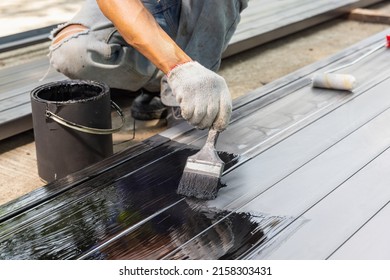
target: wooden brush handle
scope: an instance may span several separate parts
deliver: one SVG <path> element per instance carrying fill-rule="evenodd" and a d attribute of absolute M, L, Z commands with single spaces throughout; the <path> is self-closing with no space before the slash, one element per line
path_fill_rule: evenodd
<path fill-rule="evenodd" d="M 213 147 L 217 146 L 216 145 L 217 140 L 219 135 L 219 131 L 216 130 L 212 128 L 209 131 L 208 136 L 206 142 L 205 146 L 206 145 L 209 145 Z"/>

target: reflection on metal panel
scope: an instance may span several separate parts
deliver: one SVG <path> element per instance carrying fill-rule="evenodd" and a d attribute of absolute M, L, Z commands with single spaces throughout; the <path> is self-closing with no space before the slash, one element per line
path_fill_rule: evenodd
<path fill-rule="evenodd" d="M 224 58 L 235 54 L 310 27 L 345 13 L 354 8 L 367 6 L 382 1 L 378 0 L 350 0 L 328 1 L 295 0 L 279 1 L 257 0 L 250 0 L 248 9 L 243 11 L 241 22 L 228 47 L 224 54 Z M 51 69 L 44 81 L 38 82 L 48 70 L 48 58 L 44 58 L 13 67 L 7 68 L 0 71 L 0 98 L 1 102 L 0 109 L 0 140 L 28 130 L 32 128 L 29 92 L 34 88 L 44 83 L 66 79 L 63 75 Z M 18 45 L 32 44 L 42 40 L 46 36 L 40 33 L 43 29 L 12 36 L 0 41 L 0 50 L 14 48 Z M 35 36 L 38 32 L 40 36 Z M 16 44 L 12 40 L 17 40 Z"/>
<path fill-rule="evenodd" d="M 348 69 L 362 82 L 353 93 L 313 88 L 307 82 L 313 73 L 352 59 L 383 39 L 385 33 L 381 33 L 367 41 L 329 59 L 306 68 L 267 86 L 238 102 L 228 129 L 222 133 L 217 148 L 226 165 L 222 178 L 223 187 L 215 200 L 204 202 L 186 199 L 177 195 L 176 191 L 187 157 L 195 153 L 204 143 L 207 132 L 188 128 L 180 134 L 175 130 L 147 140 L 140 147 L 114 156 L 98 168 L 94 167 L 45 186 L 46 196 L 25 198 L 0 208 L 0 259 L 126 259 L 135 258 L 158 259 L 311 258 L 326 258 L 368 223 L 389 200 L 386 168 L 389 164 L 389 130 L 386 125 L 389 121 L 390 96 L 387 91 L 390 81 L 390 70 L 387 66 L 390 56 L 390 50 L 377 51 L 373 56 Z"/>

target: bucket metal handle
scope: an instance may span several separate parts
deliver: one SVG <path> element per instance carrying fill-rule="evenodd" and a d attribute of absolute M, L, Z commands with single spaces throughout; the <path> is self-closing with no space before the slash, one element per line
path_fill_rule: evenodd
<path fill-rule="evenodd" d="M 60 124 L 75 130 L 87 133 L 94 134 L 103 134 L 101 135 L 111 134 L 120 131 L 124 125 L 125 121 L 124 115 L 122 111 L 118 105 L 114 102 L 111 99 L 111 107 L 116 110 L 116 113 L 120 116 L 121 120 L 121 124 L 119 127 L 115 128 L 107 129 L 93 128 L 81 125 L 67 120 L 59 116 L 47 109 L 46 112 L 46 117 L 51 119 Z"/>

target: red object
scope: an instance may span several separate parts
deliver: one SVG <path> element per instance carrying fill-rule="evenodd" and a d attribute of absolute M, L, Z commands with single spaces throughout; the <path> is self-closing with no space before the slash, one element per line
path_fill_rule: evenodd
<path fill-rule="evenodd" d="M 389 49 L 390 45 L 390 35 L 386 35 L 386 39 L 387 43 L 386 45 Z"/>

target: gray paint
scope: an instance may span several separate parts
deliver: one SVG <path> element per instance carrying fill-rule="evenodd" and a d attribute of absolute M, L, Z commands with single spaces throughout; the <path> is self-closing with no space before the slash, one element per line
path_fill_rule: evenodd
<path fill-rule="evenodd" d="M 282 3 L 278 1 L 256 0 L 250 0 L 248 8 L 242 13 L 242 20 L 224 55 L 226 57 L 304 29 L 343 14 L 356 7 L 362 7 L 382 1 L 376 0 L 361 0 L 323 1 L 319 3 L 307 0 L 289 0 Z M 31 111 L 23 112 L 19 110 L 18 105 L 22 106 L 30 102 L 26 98 L 31 90 L 44 83 L 64 79 L 64 76 L 52 70 L 49 75 L 42 83 L 38 80 L 43 77 L 49 68 L 47 58 L 42 59 L 14 67 L 8 68 L 0 71 L 0 99 L 11 98 L 10 101 L 13 105 L 5 104 L 0 106 L 0 127 L 5 129 L 0 130 L 0 140 L 14 135 L 32 128 L 31 125 Z M 10 96 L 22 96 L 21 100 Z"/>
<path fill-rule="evenodd" d="M 390 227 L 388 223 L 390 215 L 390 207 L 388 202 L 385 207 L 379 211 L 376 215 L 365 224 L 340 247 L 334 254 L 329 257 L 329 259 L 336 260 L 340 259 L 343 260 L 390 260 L 390 244 L 389 240 L 390 232 Z"/>

